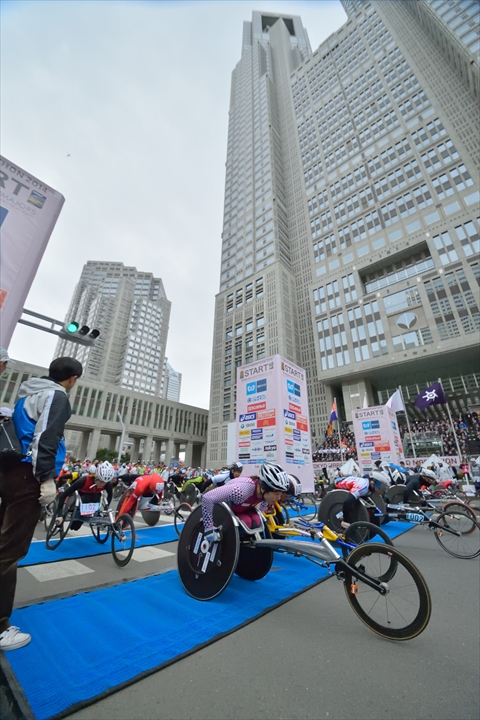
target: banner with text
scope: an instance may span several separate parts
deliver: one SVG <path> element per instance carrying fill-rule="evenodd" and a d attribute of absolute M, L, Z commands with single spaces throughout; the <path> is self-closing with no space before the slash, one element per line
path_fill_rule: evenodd
<path fill-rule="evenodd" d="M 404 459 L 403 447 L 397 422 L 396 413 L 386 406 L 376 406 L 363 409 L 356 409 L 352 411 L 353 427 L 356 443 L 358 463 L 364 473 L 374 468 L 374 462 L 378 460 L 382 462 L 397 464 Z"/>
<path fill-rule="evenodd" d="M 0 344 L 7 348 L 23 309 L 25 301 L 36 274 L 39 265 L 64 202 L 64 196 L 5 158 L 0 155 L 0 231 L 1 253 L 0 280 Z"/>
<path fill-rule="evenodd" d="M 287 472 L 296 476 L 301 480 L 304 492 L 312 492 L 314 485 L 310 432 L 309 413 L 305 370 L 278 355 L 237 368 L 237 456 L 244 466 L 245 475 L 257 474 L 261 462 L 271 462 L 280 464 Z"/>

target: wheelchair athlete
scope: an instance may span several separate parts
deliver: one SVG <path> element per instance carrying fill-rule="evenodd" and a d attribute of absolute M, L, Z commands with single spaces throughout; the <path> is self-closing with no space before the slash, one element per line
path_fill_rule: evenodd
<path fill-rule="evenodd" d="M 383 495 L 388 488 L 389 484 L 385 477 L 381 472 L 372 471 L 371 476 L 363 477 L 349 476 L 345 478 L 338 478 L 335 482 L 335 488 L 349 491 L 349 497 L 343 502 L 343 517 L 345 522 L 350 524 L 356 521 L 355 507 L 358 499 L 369 494 L 378 494 Z"/>
<path fill-rule="evenodd" d="M 419 474 L 415 474 L 409 477 L 403 492 L 403 499 L 405 504 L 408 504 L 412 502 L 411 497 L 424 486 L 428 487 L 437 482 L 437 478 L 434 472 L 427 468 L 422 468 Z M 418 499 L 413 501 L 413 503 L 418 505 Z"/>
<path fill-rule="evenodd" d="M 227 483 L 222 487 L 210 491 L 202 496 L 202 511 L 205 539 L 210 542 L 218 542 L 221 536 L 219 530 L 214 526 L 213 509 L 216 503 L 228 502 L 234 514 L 251 529 L 262 526 L 262 522 L 257 512 L 256 505 L 260 511 L 267 511 L 275 502 L 279 502 L 283 493 L 288 492 L 290 485 L 289 476 L 281 467 L 272 463 L 263 463 L 260 468 L 258 479 L 247 477 L 240 477 L 236 480 Z"/>
<path fill-rule="evenodd" d="M 137 511 L 139 502 L 141 497 L 161 500 L 163 493 L 165 483 L 162 477 L 155 472 L 150 474 L 141 476 L 136 478 L 127 490 L 123 501 L 121 505 L 117 510 L 117 517 L 123 514 L 130 514 L 133 520 Z"/>
<path fill-rule="evenodd" d="M 61 510 L 65 503 L 66 499 L 78 491 L 83 503 L 95 503 L 100 502 L 102 489 L 107 491 L 107 507 L 109 506 L 113 495 L 112 480 L 115 476 L 115 472 L 113 466 L 107 460 L 96 467 L 96 474 L 90 474 L 82 475 L 70 485 L 67 485 L 65 489 L 58 494 L 58 504 L 59 502 L 57 524 L 63 524 L 63 518 L 60 514 Z M 83 525 L 83 520 L 79 519 L 74 519 L 71 526 L 71 530 L 77 530 Z"/>

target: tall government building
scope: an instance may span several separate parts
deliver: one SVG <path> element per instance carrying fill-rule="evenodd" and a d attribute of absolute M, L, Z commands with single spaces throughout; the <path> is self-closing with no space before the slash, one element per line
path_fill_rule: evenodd
<path fill-rule="evenodd" d="M 407 401 L 440 376 L 454 413 L 479 402 L 479 196 L 480 130 L 478 103 L 480 92 L 478 3 L 474 0 L 343 0 L 349 20 L 313 52 L 300 17 L 253 12 L 252 21 L 244 23 L 241 59 L 232 73 L 227 157 L 220 290 L 216 298 L 212 369 L 208 464 L 214 467 L 226 462 L 227 424 L 235 419 L 236 366 L 278 353 L 306 369 L 314 446 L 323 438 L 334 396 L 342 419 L 351 420 L 351 409 L 362 406 L 366 395 L 369 404 L 383 403 L 400 383 Z"/>
<path fill-rule="evenodd" d="M 76 357 L 84 365 L 84 376 L 108 384 L 112 384 L 142 393 L 163 397 L 167 396 L 169 371 L 165 356 L 171 306 L 171 302 L 167 299 L 162 280 L 147 272 L 140 272 L 119 262 L 103 262 L 89 261 L 84 267 L 70 304 L 66 321 L 75 321 L 100 330 L 100 336 L 92 346 L 86 347 L 64 340 L 59 340 L 54 357 L 67 356 Z M 172 391 L 172 399 L 179 401 L 181 376 L 176 382 L 178 392 Z"/>

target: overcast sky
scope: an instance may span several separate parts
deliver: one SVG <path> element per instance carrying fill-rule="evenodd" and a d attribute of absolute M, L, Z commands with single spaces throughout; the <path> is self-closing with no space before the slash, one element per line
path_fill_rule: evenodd
<path fill-rule="evenodd" d="M 214 301 L 219 285 L 228 112 L 231 72 L 240 58 L 243 22 L 251 19 L 252 10 L 300 15 L 314 49 L 347 20 L 340 2 L 327 0 L 259 2 L 224 0 L 213 2 L 137 0 L 83 1 L 1 0 L 1 153 L 63 194 L 66 200 L 24 307 L 63 321 L 82 267 L 88 260 L 119 261 L 161 277 L 172 305 L 167 350 L 170 365 L 183 374 L 181 402 L 209 408 Z M 56 344 L 54 336 L 19 325 L 8 348 L 12 357 L 42 365 L 50 364 Z"/>

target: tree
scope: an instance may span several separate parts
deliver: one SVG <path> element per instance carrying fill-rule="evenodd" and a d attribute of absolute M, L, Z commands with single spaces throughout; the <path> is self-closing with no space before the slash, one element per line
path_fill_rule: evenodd
<path fill-rule="evenodd" d="M 117 452 L 113 450 L 109 450 L 105 448 L 97 450 L 96 456 L 96 460 L 114 462 L 117 458 Z"/>

